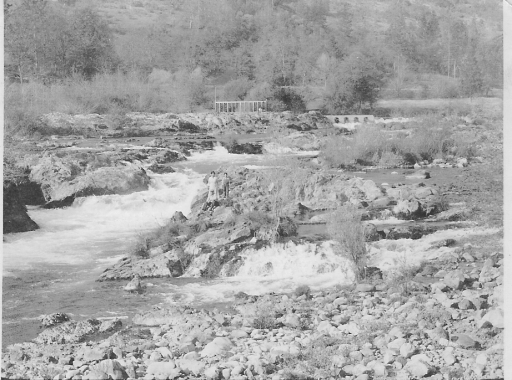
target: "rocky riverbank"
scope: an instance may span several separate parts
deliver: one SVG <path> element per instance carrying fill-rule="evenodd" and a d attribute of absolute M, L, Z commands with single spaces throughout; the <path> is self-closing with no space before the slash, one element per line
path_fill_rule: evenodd
<path fill-rule="evenodd" d="M 41 125 L 59 135 L 71 134 L 87 136 L 123 137 L 144 136 L 154 136 L 181 133 L 197 134 L 206 133 L 217 135 L 227 133 L 232 134 L 263 133 L 270 129 L 274 131 L 295 130 L 305 131 L 328 127 L 332 127 L 332 123 L 320 113 L 313 112 L 296 115 L 290 112 L 236 113 L 196 113 L 178 114 L 170 113 L 158 114 L 139 112 L 126 113 L 122 118 L 105 115 L 92 114 L 88 115 L 70 115 L 59 113 L 48 114 L 41 117 Z"/>
<path fill-rule="evenodd" d="M 310 130 L 332 126 L 328 119 L 317 113 L 294 115 L 288 112 L 278 113 L 246 114 L 167 114 L 129 113 L 121 120 L 112 116 L 50 114 L 42 116 L 38 126 L 43 129 L 33 132 L 40 137 L 32 138 L 10 138 L 8 142 L 8 159 L 11 169 L 22 177 L 23 186 L 18 186 L 4 178 L 4 220 L 9 220 L 3 232 L 20 232 L 36 228 L 23 208 L 27 204 L 49 207 L 63 207 L 71 205 L 76 197 L 112 194 L 126 194 L 147 189 L 149 181 L 147 170 L 157 173 L 174 172 L 172 164 L 186 159 L 190 152 L 214 148 L 215 138 L 211 135 L 265 132 L 269 127 L 276 133 L 291 133 L 297 129 Z M 243 143 L 233 140 L 222 142 L 231 153 L 262 154 L 262 143 Z M 144 142 L 135 136 L 158 136 Z M 22 189 L 35 186 L 37 194 Z M 46 135 L 50 130 L 54 135 Z M 23 206 L 17 207 L 18 202 Z"/>
<path fill-rule="evenodd" d="M 43 330 L 33 342 L 10 345 L 2 355 L 2 378 L 103 379 L 334 379 L 488 379 L 503 378 L 503 262 L 502 233 L 499 228 L 479 233 L 475 221 L 481 216 L 500 225 L 499 181 L 487 181 L 499 146 L 491 130 L 480 143 L 497 145 L 472 162 L 456 156 L 417 163 L 417 170 L 399 169 L 382 181 L 359 178 L 353 173 L 327 169 L 321 158 L 291 162 L 281 156 L 265 168 L 219 167 L 231 177 L 230 197 L 219 201 L 212 210 L 204 210 L 206 189 L 195 198 L 190 215 L 176 213 L 162 229 L 143 237 L 128 255 L 101 273 L 99 281 L 123 280 L 124 289 L 143 296 L 149 278 L 186 276 L 205 277 L 231 277 L 252 263 L 248 259 L 279 244 L 283 252 L 306 243 L 313 258 L 326 255 L 327 225 L 333 210 L 352 204 L 361 214 L 369 255 L 382 265 L 365 268 L 366 279 L 351 285 L 326 286 L 320 292 L 301 285 L 293 292 L 235 294 L 235 300 L 225 309 L 201 310 L 180 306 L 151 306 L 127 322 L 115 318 L 74 320 L 61 313 L 42 317 Z M 287 149 L 308 150 L 319 148 L 321 134 L 338 132 L 324 127 L 325 118 L 315 113 L 296 116 L 283 112 L 265 121 L 270 115 L 214 115 L 130 114 L 126 125 L 110 123 L 100 116 L 50 116 L 47 122 L 56 130 L 107 137 L 97 141 L 95 146 L 84 146 L 79 137 L 21 142 L 32 150 L 20 160 L 27 186 L 41 189 L 39 193 L 16 191 L 32 201 L 22 200 L 20 204 L 43 204 L 60 207 L 78 196 L 127 193 L 147 189 L 148 171 L 170 173 L 175 162 L 186 159 L 191 148 L 210 149 L 214 142 L 204 132 L 212 134 L 264 132 L 269 125 L 282 132 L 261 150 L 280 154 Z M 313 267 L 319 275 L 340 269 L 337 260 Z M 263 259 L 261 276 L 271 276 L 277 268 Z M 146 139 L 129 137 L 170 133 L 175 135 Z M 459 233 L 438 231 L 470 226 Z M 392 251 L 398 253 L 394 258 L 378 257 Z M 238 141 L 226 144 L 237 149 Z"/>
<path fill-rule="evenodd" d="M 312 293 L 308 287 L 300 287 L 292 294 L 271 294 L 263 296 L 253 296 L 240 293 L 231 310 L 196 310 L 186 307 L 154 308 L 133 318 L 133 325 L 124 326 L 119 320 L 103 321 L 69 321 L 61 316 L 45 319 L 45 325 L 50 325 L 34 342 L 12 345 L 4 353 L 2 359 L 2 378 L 100 379 L 316 379 L 342 378 L 359 380 L 384 378 L 417 379 L 503 379 L 503 255 L 468 243 L 455 254 L 451 253 L 404 276 L 374 281 L 347 288 L 340 287 Z"/>

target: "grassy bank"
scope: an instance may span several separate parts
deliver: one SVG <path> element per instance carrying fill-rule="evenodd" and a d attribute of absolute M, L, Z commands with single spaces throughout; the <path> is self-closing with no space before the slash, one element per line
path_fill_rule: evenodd
<path fill-rule="evenodd" d="M 35 129 L 41 130 L 38 119 L 41 115 L 53 112 L 58 112 L 75 115 L 92 113 L 118 115 L 123 115 L 127 112 L 187 112 L 199 110 L 207 98 L 207 90 L 200 81 L 189 76 L 169 77 L 162 77 L 157 74 L 146 76 L 133 71 L 125 74 L 119 72 L 114 74 L 100 74 L 89 80 L 85 80 L 79 76 L 75 76 L 62 83 L 47 85 L 35 82 L 21 85 L 16 82 L 5 87 L 5 130 L 8 134 L 12 133 L 29 134 Z"/>

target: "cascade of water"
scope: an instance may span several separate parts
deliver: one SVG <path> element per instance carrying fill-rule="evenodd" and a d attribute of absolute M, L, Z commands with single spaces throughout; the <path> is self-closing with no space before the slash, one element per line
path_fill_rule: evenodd
<path fill-rule="evenodd" d="M 186 173 L 174 173 L 161 175 L 151 173 L 152 180 L 150 190 L 124 195 L 112 195 L 77 198 L 71 207 L 60 209 L 33 209 L 29 213 L 41 228 L 35 231 L 23 233 L 6 235 L 3 246 L 4 254 L 3 258 L 4 270 L 20 269 L 36 266 L 42 262 L 57 264 L 78 264 L 98 257 L 98 251 L 110 252 L 108 256 L 117 251 L 120 255 L 137 238 L 137 234 L 164 224 L 177 210 L 186 214 L 190 212 L 190 206 L 193 198 L 202 185 L 202 176 L 190 171 Z"/>

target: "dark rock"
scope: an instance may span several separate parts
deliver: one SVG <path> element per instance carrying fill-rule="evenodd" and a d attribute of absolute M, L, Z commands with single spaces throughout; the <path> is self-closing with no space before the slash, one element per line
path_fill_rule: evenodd
<path fill-rule="evenodd" d="M 154 173 L 159 174 L 174 173 L 175 171 L 172 167 L 168 165 L 162 164 L 161 164 L 154 163 L 146 168 Z"/>
<path fill-rule="evenodd" d="M 228 144 L 225 146 L 229 153 L 236 154 L 262 154 L 263 152 L 262 148 L 263 149 L 261 144 L 246 143 L 240 144 L 236 143 L 234 144 Z"/>
<path fill-rule="evenodd" d="M 451 341 L 456 343 L 457 344 L 461 347 L 467 349 L 472 348 L 476 348 L 480 347 L 480 343 L 469 336 L 469 335 L 461 333 L 462 334 L 453 334 L 450 338 Z"/>
<path fill-rule="evenodd" d="M 20 198 L 19 192 L 15 184 L 4 181 L 3 188 L 3 233 L 8 233 L 32 231 L 38 229 L 39 227 L 28 215 L 26 206 L 22 202 Z"/>
<path fill-rule="evenodd" d="M 368 223 L 364 225 L 364 233 L 365 241 L 368 242 L 376 241 L 380 240 L 381 236 L 378 231 L 375 225 L 371 223 Z"/>
<path fill-rule="evenodd" d="M 24 205 L 43 205 L 46 201 L 40 184 L 28 180 L 16 185 L 19 194 L 20 200 Z"/>
<path fill-rule="evenodd" d="M 201 128 L 198 126 L 190 122 L 179 119 L 178 122 L 178 127 L 180 131 L 186 131 L 192 133 L 197 133 L 201 132 Z"/>
<path fill-rule="evenodd" d="M 421 274 L 424 276 L 431 276 L 438 272 L 439 270 L 440 269 L 432 265 L 425 265 L 422 270 Z"/>
<path fill-rule="evenodd" d="M 178 223 L 182 223 L 187 221 L 188 220 L 181 211 L 176 211 L 172 217 L 171 218 L 171 222 Z"/>
<path fill-rule="evenodd" d="M 65 322 L 69 321 L 70 319 L 68 315 L 63 313 L 52 313 L 54 314 L 45 315 L 41 317 L 41 325 L 46 328 Z"/>
<path fill-rule="evenodd" d="M 249 295 L 243 292 L 239 292 L 234 295 L 236 301 L 237 300 L 247 300 L 249 297 Z"/>
<path fill-rule="evenodd" d="M 77 343 L 85 340 L 89 336 L 96 333 L 99 329 L 101 322 L 95 319 L 90 319 L 82 321 L 68 321 L 49 328 L 40 333 L 33 341 L 40 344 L 52 344 Z"/>
<path fill-rule="evenodd" d="M 380 280 L 383 278 L 383 274 L 381 270 L 377 267 L 365 267 L 364 270 L 364 278 L 368 280 Z"/>
<path fill-rule="evenodd" d="M 289 217 L 280 217 L 279 225 L 277 231 L 279 236 L 282 237 L 287 237 L 296 236 L 297 234 L 297 224 Z"/>

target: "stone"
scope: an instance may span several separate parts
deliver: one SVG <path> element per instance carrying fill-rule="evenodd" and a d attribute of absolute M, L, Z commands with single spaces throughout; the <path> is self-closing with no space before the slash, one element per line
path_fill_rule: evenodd
<path fill-rule="evenodd" d="M 460 310 L 464 310 L 473 309 L 475 308 L 473 304 L 470 300 L 466 299 L 463 299 L 457 303 L 457 305 Z"/>
<path fill-rule="evenodd" d="M 375 285 L 371 284 L 359 283 L 361 284 L 357 284 L 356 288 L 353 290 L 356 292 L 370 292 L 375 291 Z"/>
<path fill-rule="evenodd" d="M 201 357 L 210 357 L 223 354 L 229 350 L 233 347 L 233 343 L 227 338 L 223 337 L 216 337 L 213 341 L 207 344 L 201 352 Z"/>
<path fill-rule="evenodd" d="M 454 334 L 452 335 L 450 340 L 458 345 L 463 348 L 469 349 L 470 348 L 476 348 L 480 346 L 480 343 L 469 336 L 469 335 L 461 333 L 459 334 Z"/>
<path fill-rule="evenodd" d="M 180 371 L 176 367 L 174 361 L 167 362 L 151 362 L 148 366 L 146 372 L 148 374 L 159 375 L 163 375 L 167 377 L 175 378 L 175 377 L 179 376 Z"/>
<path fill-rule="evenodd" d="M 242 338 L 246 338 L 250 335 L 248 333 L 242 330 L 232 330 L 230 334 L 231 337 L 237 339 Z"/>
<path fill-rule="evenodd" d="M 481 353 L 476 357 L 475 362 L 478 364 L 485 366 L 487 363 L 488 359 L 488 355 L 485 353 Z"/>
<path fill-rule="evenodd" d="M 135 275 L 131 281 L 124 287 L 124 290 L 130 292 L 140 292 L 142 289 L 141 281 L 139 276 L 137 275 Z"/>
<path fill-rule="evenodd" d="M 85 347 L 77 352 L 77 356 L 81 357 L 83 360 L 87 362 L 99 360 L 106 358 L 106 351 L 105 349 L 97 348 L 93 348 Z"/>
<path fill-rule="evenodd" d="M 444 352 L 442 356 L 446 364 L 447 365 L 451 365 L 455 363 L 456 361 L 456 359 L 453 354 L 449 352 Z"/>
<path fill-rule="evenodd" d="M 69 316 L 67 314 L 63 313 L 52 313 L 54 314 L 44 315 L 40 318 L 41 324 L 45 328 L 53 326 L 70 320 Z"/>
<path fill-rule="evenodd" d="M 300 317 L 296 314 L 287 314 L 285 317 L 284 324 L 287 326 L 294 328 L 299 328 L 301 325 Z"/>
<path fill-rule="evenodd" d="M 185 359 L 180 359 L 178 363 L 177 363 L 183 372 L 188 375 L 189 374 L 194 374 L 192 375 L 198 376 L 202 374 L 206 365 L 202 362 L 197 360 Z"/>
<path fill-rule="evenodd" d="M 374 372 L 375 376 L 380 377 L 386 377 L 387 373 L 387 370 L 385 364 L 380 362 L 376 362 L 373 366 L 372 368 Z"/>
<path fill-rule="evenodd" d="M 106 359 L 94 365 L 91 365 L 90 368 L 93 371 L 97 371 L 102 372 L 112 377 L 116 376 L 118 375 L 117 371 L 121 371 L 122 373 L 126 375 L 125 378 L 129 377 L 125 374 L 123 366 L 116 360 L 108 359 Z"/>
<path fill-rule="evenodd" d="M 422 378 L 426 376 L 427 376 L 430 371 L 430 369 L 429 365 L 421 361 L 417 360 L 413 360 L 408 362 L 404 368 L 406 370 L 413 376 L 417 378 Z"/>
<path fill-rule="evenodd" d="M 397 326 L 394 326 L 388 333 L 388 334 L 390 337 L 403 338 L 405 335 L 401 328 Z"/>
<path fill-rule="evenodd" d="M 492 309 L 484 315 L 480 321 L 478 323 L 478 327 L 480 328 L 490 326 L 501 329 L 505 328 L 504 327 L 504 315 L 503 310 L 499 309 Z"/>
<path fill-rule="evenodd" d="M 412 344 L 408 343 L 405 343 L 401 345 L 400 350 L 400 355 L 406 358 L 408 358 L 412 356 L 415 350 L 415 348 Z"/>
<path fill-rule="evenodd" d="M 317 327 L 317 330 L 320 332 L 326 332 L 328 333 L 333 330 L 334 327 L 329 321 L 325 320 L 323 321 L 321 321 Z"/>
<path fill-rule="evenodd" d="M 87 379 L 93 380 L 107 380 L 109 379 L 109 375 L 101 371 L 95 370 L 91 370 L 87 376 Z"/>
<path fill-rule="evenodd" d="M 338 297 L 333 301 L 333 305 L 335 306 L 346 305 L 348 303 L 348 299 L 344 297 Z"/>
<path fill-rule="evenodd" d="M 230 368 L 226 368 L 221 371 L 222 378 L 227 380 L 230 379 L 231 375 L 231 370 Z"/>
<path fill-rule="evenodd" d="M 99 328 L 99 332 L 102 333 L 107 332 L 111 332 L 120 329 L 122 326 L 122 322 L 119 318 L 115 318 L 111 320 L 106 320 L 102 322 Z"/>
<path fill-rule="evenodd" d="M 443 279 L 443 281 L 446 285 L 452 289 L 457 290 L 461 289 L 464 283 L 465 279 L 464 274 L 460 271 L 454 271 L 447 273 Z"/>
<path fill-rule="evenodd" d="M 220 374 L 220 372 L 217 366 L 212 366 L 204 371 L 204 375 L 206 379 L 218 379 Z"/>
<path fill-rule="evenodd" d="M 388 343 L 388 346 L 387 344 L 388 349 L 393 349 L 399 351 L 401 346 L 406 343 L 406 340 L 403 338 L 398 338 Z"/>

